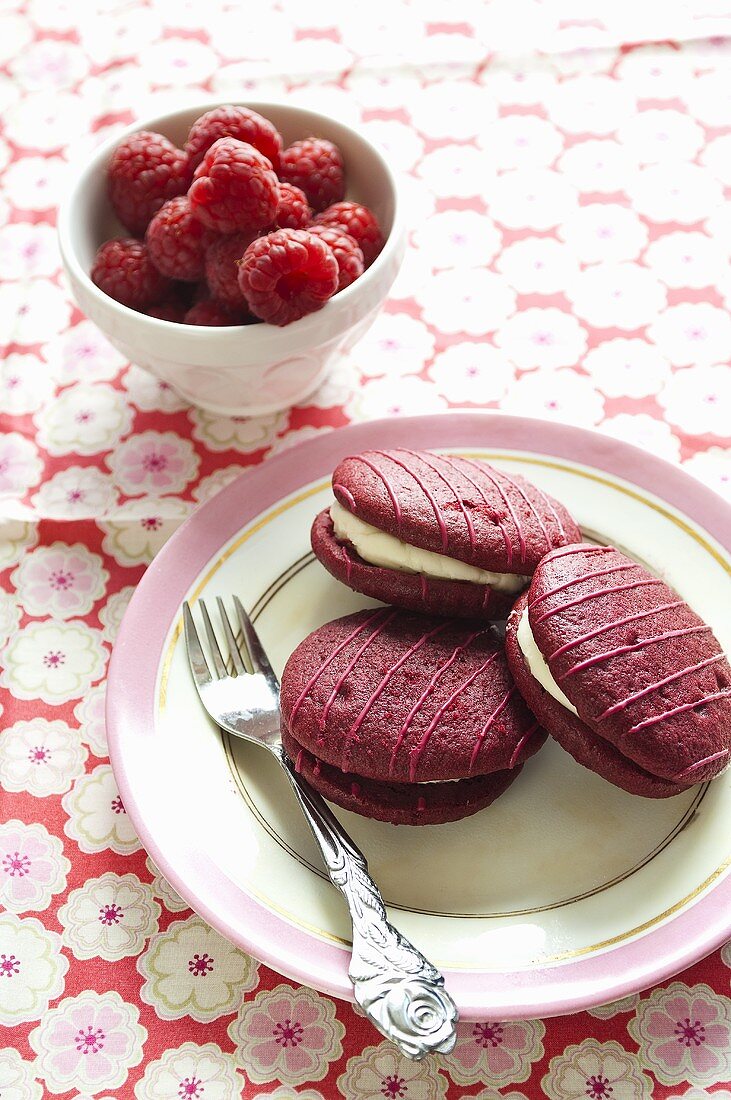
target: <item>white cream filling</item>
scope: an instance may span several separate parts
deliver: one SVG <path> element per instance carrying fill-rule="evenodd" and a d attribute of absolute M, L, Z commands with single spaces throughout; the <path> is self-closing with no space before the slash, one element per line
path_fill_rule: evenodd
<path fill-rule="evenodd" d="M 549 667 L 537 645 L 530 625 L 527 607 L 521 616 L 516 635 L 517 641 L 532 675 L 554 699 L 578 717 L 578 712 L 554 679 Z"/>
<path fill-rule="evenodd" d="M 491 572 L 435 552 L 416 547 L 370 525 L 348 511 L 336 500 L 330 508 L 336 539 L 350 543 L 362 559 L 370 564 L 414 574 L 422 574 L 429 578 L 467 581 L 483 585 L 488 585 L 498 591 L 512 593 L 522 589 L 529 578 L 520 575 Z"/>

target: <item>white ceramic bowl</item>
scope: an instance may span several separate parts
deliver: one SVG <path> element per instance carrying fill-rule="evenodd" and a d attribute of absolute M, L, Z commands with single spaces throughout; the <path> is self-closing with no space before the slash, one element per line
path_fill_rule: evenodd
<path fill-rule="evenodd" d="M 128 133 L 143 129 L 160 132 L 182 147 L 192 122 L 218 103 L 207 103 L 140 121 L 102 146 L 80 171 L 59 212 L 58 231 L 64 267 L 78 305 L 126 358 L 160 377 L 192 403 L 217 414 L 243 416 L 273 413 L 302 401 L 320 385 L 334 361 L 348 352 L 372 323 L 395 278 L 403 257 L 405 236 L 394 175 L 379 152 L 355 130 L 322 114 L 286 104 L 248 101 L 244 104 L 270 119 L 280 131 L 285 144 L 312 135 L 331 139 L 341 148 L 347 168 L 347 197 L 373 208 L 387 237 L 383 250 L 363 276 L 328 302 L 323 309 L 282 328 L 264 324 L 218 328 L 189 326 L 152 318 L 119 304 L 96 287 L 89 274 L 97 247 L 108 238 L 130 235 L 118 224 L 106 196 L 105 168 L 115 146 Z"/>

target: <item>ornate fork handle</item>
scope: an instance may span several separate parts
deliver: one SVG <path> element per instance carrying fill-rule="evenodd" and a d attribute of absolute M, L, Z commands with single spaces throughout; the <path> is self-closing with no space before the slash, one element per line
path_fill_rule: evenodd
<path fill-rule="evenodd" d="M 447 1053 L 453 1049 L 456 1039 L 457 1008 L 444 987 L 444 976 L 388 921 L 382 897 L 368 870 L 366 859 L 320 796 L 298 774 L 284 750 L 280 748 L 278 755 L 323 856 L 331 880 L 343 894 L 349 907 L 353 929 L 353 946 L 349 975 L 353 984 L 356 1000 L 378 1030 L 397 1045 L 407 1057 L 418 1060 L 430 1053 Z"/>

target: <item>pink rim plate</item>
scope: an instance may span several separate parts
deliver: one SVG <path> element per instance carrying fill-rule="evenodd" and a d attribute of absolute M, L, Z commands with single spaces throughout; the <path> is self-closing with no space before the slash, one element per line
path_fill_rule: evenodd
<path fill-rule="evenodd" d="M 229 881 L 207 859 L 203 867 L 199 854 L 174 849 L 155 817 L 155 800 L 144 764 L 144 741 L 154 736 L 156 679 L 166 637 L 193 580 L 224 543 L 258 515 L 304 485 L 329 475 L 341 457 L 367 448 L 409 445 L 414 448 L 491 447 L 538 453 L 587 465 L 634 483 L 681 510 L 731 551 L 731 506 L 677 468 L 634 447 L 597 433 L 550 422 L 485 413 L 459 413 L 371 422 L 338 430 L 285 451 L 242 475 L 194 513 L 168 541 L 144 575 L 124 617 L 110 665 L 107 698 L 107 726 L 111 762 L 124 804 L 147 851 L 166 878 L 191 907 L 227 938 L 288 977 L 336 997 L 353 1000 L 347 973 L 349 952 L 295 927 Z M 501 1018 L 540 1017 L 572 1012 L 613 1000 L 660 982 L 711 952 L 731 936 L 731 878 L 729 874 L 689 907 L 645 935 L 605 952 L 551 966 L 517 972 L 446 970 L 448 986 L 465 1019 L 497 1012 Z"/>

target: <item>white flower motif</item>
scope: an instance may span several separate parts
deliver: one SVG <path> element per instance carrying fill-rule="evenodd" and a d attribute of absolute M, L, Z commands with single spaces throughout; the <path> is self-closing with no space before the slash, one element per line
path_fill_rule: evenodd
<path fill-rule="evenodd" d="M 234 450 L 243 453 L 251 453 L 269 448 L 274 437 L 284 429 L 286 421 L 282 413 L 266 416 L 245 418 L 239 417 L 230 418 L 217 416 L 204 410 L 194 408 L 189 411 L 188 416 L 192 424 L 192 434 L 194 438 L 204 443 L 209 450 L 216 452 Z"/>
<path fill-rule="evenodd" d="M 4 1091 L 11 1100 L 43 1100 L 43 1088 L 40 1083 L 35 1080 L 34 1068 L 32 1064 L 23 1060 L 17 1050 L 8 1046 L 0 1049 L 0 1096 Z"/>
<path fill-rule="evenodd" d="M 459 156 L 455 156 L 455 147 L 450 143 L 426 154 L 416 168 L 416 173 L 433 191 L 440 195 L 447 195 L 457 198 L 467 198 L 485 193 L 490 194 L 495 183 L 494 170 L 485 151 L 470 145 L 459 146 Z"/>
<path fill-rule="evenodd" d="M 651 243 L 645 254 L 645 262 L 666 285 L 675 288 L 686 287 L 699 288 L 716 285 L 728 271 L 728 261 L 720 245 L 705 233 L 676 231 L 662 236 Z"/>
<path fill-rule="evenodd" d="M 244 472 L 247 468 L 240 465 L 233 464 L 218 469 L 209 475 L 201 479 L 192 490 L 192 494 L 195 500 L 201 503 L 209 500 Z"/>
<path fill-rule="evenodd" d="M 629 1012 L 633 1012 L 638 1004 L 639 998 L 639 994 L 630 994 L 620 999 L 587 1010 L 591 1016 L 604 1020 L 609 1019 L 621 1013 Z"/>
<path fill-rule="evenodd" d="M 135 590 L 135 586 L 129 585 L 110 596 L 105 604 L 99 611 L 99 619 L 102 624 L 104 637 L 111 642 L 115 640 L 125 612 Z"/>
<path fill-rule="evenodd" d="M 29 282 L 7 282 L 0 286 L 0 344 L 14 343 L 35 345 L 48 339 L 56 332 L 68 326 L 71 314 L 71 306 L 63 291 L 48 279 L 35 279 Z"/>
<path fill-rule="evenodd" d="M 635 259 L 647 243 L 647 227 L 634 212 L 619 204 L 605 203 L 592 203 L 580 207 L 559 229 L 559 234 L 582 263 L 592 263 L 600 261 L 617 261 Z"/>
<path fill-rule="evenodd" d="M 161 873 L 148 855 L 146 861 L 146 866 L 153 876 L 152 889 L 154 895 L 162 900 L 166 908 L 172 912 L 180 912 L 190 909 L 188 905 L 177 893 Z"/>
<path fill-rule="evenodd" d="M 729 109 L 729 92 L 725 71 L 697 76 L 690 82 L 685 93 L 686 102 L 690 114 L 709 127 L 723 127 L 728 125 Z"/>
<path fill-rule="evenodd" d="M 602 422 L 601 430 L 616 438 L 632 444 L 647 452 L 656 454 L 670 461 L 678 462 L 680 455 L 680 443 L 668 424 L 646 413 L 621 413 Z"/>
<path fill-rule="evenodd" d="M 172 497 L 160 498 L 138 498 L 127 501 L 115 510 L 114 518 L 101 521 L 99 525 L 106 534 L 102 545 L 103 551 L 121 564 L 130 566 L 149 562 L 192 510 L 188 502 Z"/>
<path fill-rule="evenodd" d="M 710 170 L 717 179 L 726 185 L 731 185 L 731 134 L 724 134 L 708 142 L 702 152 L 700 158 L 701 163 Z"/>
<path fill-rule="evenodd" d="M 205 80 L 210 77 L 218 65 L 218 58 L 214 51 L 196 39 L 175 36 L 161 40 L 141 49 L 139 55 L 139 64 L 142 70 L 155 74 L 156 83 L 174 85 L 191 85 Z"/>
<path fill-rule="evenodd" d="M 3 789 L 10 791 L 26 791 L 38 798 L 67 791 L 75 779 L 84 772 L 87 752 L 81 741 L 79 731 L 71 728 L 64 721 L 39 718 L 21 720 L 0 732 L 0 779 Z"/>
<path fill-rule="evenodd" d="M 707 302 L 684 303 L 666 308 L 655 320 L 648 330 L 648 334 L 673 365 L 682 366 L 701 363 L 705 364 L 722 361 L 727 357 L 731 341 L 731 319 L 726 311 Z"/>
<path fill-rule="evenodd" d="M 7 432 L 0 436 L 0 499 L 9 496 L 22 497 L 30 486 L 34 485 L 40 480 L 43 464 L 37 448 L 33 442 L 17 432 Z"/>
<path fill-rule="evenodd" d="M 385 1041 L 376 1046 L 370 1046 L 347 1060 L 345 1072 L 338 1078 L 338 1090 L 350 1100 L 375 1100 L 408 1098 L 408 1100 L 445 1100 L 449 1081 L 439 1070 L 435 1060 L 427 1058 L 421 1061 L 412 1061 L 399 1052 L 391 1043 Z"/>
<path fill-rule="evenodd" d="M 291 1089 L 287 1086 L 282 1085 L 274 1089 L 274 1092 L 260 1092 L 256 1094 L 252 1100 L 293 1100 L 293 1094 Z M 296 1096 L 297 1100 L 326 1100 L 321 1093 L 313 1089 L 297 1090 Z M 727 1100 L 723 1096 L 720 1100 Z"/>
<path fill-rule="evenodd" d="M 6 278 L 15 279 L 28 279 L 40 276 L 53 276 L 61 266 L 55 230 L 50 226 L 44 224 L 32 225 L 25 223 L 13 223 L 0 230 L 0 263 Z"/>
<path fill-rule="evenodd" d="M 692 161 L 704 142 L 704 130 L 688 115 L 672 109 L 648 109 L 639 112 L 624 122 L 618 133 L 619 138 L 640 163 Z"/>
<path fill-rule="evenodd" d="M 32 917 L 21 919 L 12 912 L 0 913 L 0 1001 L 0 1023 L 8 1027 L 42 1018 L 48 1009 L 49 1001 L 61 995 L 64 989 L 64 976 L 68 969 L 68 959 L 61 954 L 61 937 L 56 933 L 46 929 L 38 919 Z M 12 1080 L 3 1079 L 7 1066 L 0 1051 L 0 1096 L 11 1098 L 24 1094 L 11 1089 Z"/>
<path fill-rule="evenodd" d="M 88 626 L 82 621 L 59 622 L 46 621 L 30 623 L 17 632 L 3 652 L 4 668 L 0 674 L 0 682 L 19 699 L 40 699 L 52 705 L 59 705 L 75 697 L 82 696 L 92 683 L 103 675 L 109 652 L 101 644 L 101 632 Z"/>
<path fill-rule="evenodd" d="M 558 370 L 544 369 L 524 375 L 515 382 L 501 403 L 502 410 L 516 415 L 530 416 L 583 426 L 598 424 L 603 417 L 604 405 L 602 396 L 589 379 L 568 368 Z"/>
<path fill-rule="evenodd" d="M 168 413 L 178 412 L 188 407 L 188 402 L 181 398 L 169 383 L 163 381 L 147 371 L 132 365 L 123 377 L 123 384 L 128 394 L 130 401 L 138 408 L 144 411 L 162 411 Z"/>
<path fill-rule="evenodd" d="M 56 455 L 71 453 L 90 455 L 111 449 L 131 429 L 132 413 L 122 394 L 108 385 L 80 383 L 62 392 L 47 409 L 37 415 L 38 439 L 51 454 Z"/>
<path fill-rule="evenodd" d="M 373 326 L 355 348 L 351 356 L 361 375 L 371 377 L 386 375 L 391 378 L 418 373 L 433 355 L 435 338 L 424 323 L 404 313 L 390 314 L 381 314 Z"/>
<path fill-rule="evenodd" d="M 75 781 L 73 788 L 62 799 L 62 805 L 69 818 L 64 827 L 65 834 L 76 841 L 83 852 L 92 853 L 110 849 L 120 855 L 126 855 L 138 850 L 141 846 L 125 808 L 109 765 L 101 764 Z"/>
<path fill-rule="evenodd" d="M 675 372 L 658 395 L 658 403 L 665 409 L 668 420 L 690 434 L 709 433 L 724 437 L 728 434 L 728 411 L 731 398 L 731 367 L 727 365 L 704 366 L 700 365 Z"/>
<path fill-rule="evenodd" d="M 16 519 L 0 519 L 0 569 L 4 569 L 18 561 L 24 552 L 35 545 L 38 540 L 38 532 L 36 524 Z"/>
<path fill-rule="evenodd" d="M 539 1020 L 497 1022 L 493 1020 L 482 1020 L 476 1023 L 466 1022 L 457 1024 L 457 1042 L 452 1053 L 444 1058 L 443 1065 L 454 1081 L 463 1086 L 489 1080 L 497 1086 L 523 1082 L 529 1078 L 534 1063 L 542 1058 L 544 1053 L 543 1040 L 546 1026 Z"/>
<path fill-rule="evenodd" d="M 504 355 L 488 344 L 465 341 L 450 346 L 436 356 L 428 371 L 438 390 L 450 403 L 459 404 L 465 402 L 482 405 L 499 400 L 505 393 L 514 378 L 514 371 Z"/>
<path fill-rule="evenodd" d="M 109 381 L 115 378 L 126 361 L 91 321 L 83 320 L 58 336 L 44 346 L 44 353 L 53 374 L 62 385 L 74 382 L 92 382 Z"/>
<path fill-rule="evenodd" d="M 108 747 L 106 737 L 105 714 L 105 702 L 106 684 L 102 682 L 88 690 L 81 701 L 74 707 L 74 715 L 80 724 L 80 735 L 87 743 L 96 756 L 104 758 L 108 756 Z"/>
<path fill-rule="evenodd" d="M 74 466 L 64 469 L 43 483 L 30 501 L 40 516 L 60 519 L 101 518 L 113 511 L 118 495 L 111 478 L 95 467 Z"/>
<path fill-rule="evenodd" d="M 512 287 L 522 294 L 549 294 L 562 292 L 567 284 L 574 279 L 578 271 L 578 261 L 566 245 L 552 238 L 538 237 L 529 237 L 517 241 L 503 250 L 496 260 L 496 265 Z"/>
<path fill-rule="evenodd" d="M 424 312 L 424 320 L 445 333 L 463 332 L 473 336 L 480 335 L 498 328 L 515 310 L 516 302 L 515 293 L 503 277 L 482 268 L 472 268 L 438 272 L 432 276 L 416 295 L 416 299 Z"/>
<path fill-rule="evenodd" d="M 62 193 L 69 171 L 69 164 L 57 156 L 41 157 L 28 156 L 19 159 L 10 164 L 4 172 L 3 183 L 5 192 L 15 206 L 23 210 L 45 210 L 56 205 Z"/>
<path fill-rule="evenodd" d="M 557 171 L 546 169 L 517 169 L 503 173 L 487 187 L 485 193 L 488 198 L 488 211 L 497 222 L 512 229 L 532 228 L 540 230 L 546 230 L 566 220 L 577 207 L 577 192 L 571 183 Z"/>
<path fill-rule="evenodd" d="M 588 1038 L 581 1043 L 568 1046 L 561 1055 L 551 1059 L 548 1072 L 541 1082 L 545 1095 L 551 1100 L 601 1100 L 617 1097 L 626 1100 L 650 1100 L 653 1093 L 652 1079 L 642 1070 L 642 1064 L 636 1055 L 627 1051 L 614 1039 L 602 1044 L 593 1038 Z"/>
<path fill-rule="evenodd" d="M 70 545 L 59 542 L 39 547 L 27 554 L 10 578 L 17 587 L 19 600 L 28 614 L 54 616 L 61 619 L 88 614 L 97 600 L 103 596 L 109 575 L 102 565 L 102 560 L 98 555 L 90 553 L 82 543 Z"/>
<path fill-rule="evenodd" d="M 612 133 L 629 117 L 636 112 L 635 99 L 626 86 L 608 76 L 600 75 L 587 75 L 565 80 L 554 85 L 547 95 L 545 105 L 550 119 L 563 130 L 570 133 L 590 133 L 596 135 L 604 135 Z"/>
<path fill-rule="evenodd" d="M 683 465 L 686 470 L 721 495 L 731 500 L 731 449 L 726 449 L 719 447 L 711 447 L 704 451 L 700 451 L 687 460 Z"/>
<path fill-rule="evenodd" d="M 430 84 L 416 92 L 409 104 L 409 113 L 413 124 L 422 134 L 434 139 L 448 139 L 452 142 L 465 140 L 477 136 L 497 114 L 496 105 L 485 95 L 483 90 L 470 81 L 462 80 L 452 80 L 447 87 L 441 82 Z"/>
<path fill-rule="evenodd" d="M 0 591 L 0 647 L 2 647 L 17 627 L 20 618 L 21 612 L 14 593 Z"/>
<path fill-rule="evenodd" d="M 666 290 L 651 272 L 633 263 L 601 263 L 583 270 L 566 290 L 567 296 L 572 303 L 577 314 L 594 326 L 601 328 L 614 327 L 626 330 L 633 330 L 652 322 L 666 303 Z"/>
<path fill-rule="evenodd" d="M 179 1047 L 165 1050 L 161 1057 L 147 1064 L 144 1075 L 135 1087 L 136 1100 L 158 1100 L 162 1097 L 179 1097 L 194 1100 L 199 1097 L 209 1100 L 239 1100 L 243 1079 L 237 1074 L 235 1064 L 231 1055 L 223 1053 L 220 1047 L 213 1043 L 198 1045 L 192 1042 L 186 1042 Z"/>
<path fill-rule="evenodd" d="M 53 39 L 45 38 L 38 40 L 16 57 L 10 67 L 14 77 L 24 89 L 33 91 L 41 89 L 53 94 L 64 87 L 68 87 L 80 80 L 86 73 L 88 65 L 85 55 L 78 47 L 67 41 L 60 42 Z"/>
<path fill-rule="evenodd" d="M 437 269 L 475 266 L 488 263 L 498 252 L 501 242 L 501 233 L 486 215 L 470 210 L 449 210 L 434 214 L 422 221 L 414 236 L 414 241 L 426 263 Z"/>
<path fill-rule="evenodd" d="M 555 367 L 572 365 L 578 361 L 586 348 L 586 332 L 573 315 L 553 307 L 543 309 L 536 307 L 519 312 L 502 326 L 495 335 L 495 343 L 512 362 L 522 369 L 538 367 Z"/>
<path fill-rule="evenodd" d="M 382 378 L 366 384 L 354 392 L 345 407 L 346 414 L 353 420 L 365 420 L 386 417 L 404 416 L 439 412 L 446 407 L 445 399 L 435 392 L 434 387 L 419 379 L 412 377 L 402 379 L 392 380 L 388 378 Z"/>
<path fill-rule="evenodd" d="M 361 124 L 359 128 L 362 134 L 382 151 L 394 171 L 406 172 L 413 168 L 424 152 L 424 141 L 412 126 L 407 125 L 395 119 L 374 119 Z M 314 104 L 308 104 L 313 109 L 317 109 Z"/>
<path fill-rule="evenodd" d="M 161 909 L 149 886 L 132 873 L 122 875 L 106 872 L 99 878 L 87 880 L 82 887 L 72 891 L 58 912 L 58 918 L 64 929 L 63 941 L 77 959 L 99 957 L 111 961 L 139 954 L 148 938 L 157 931 Z"/>
<path fill-rule="evenodd" d="M 37 1055 L 36 1070 L 52 1093 L 65 1093 L 73 1088 L 87 1090 L 95 1094 L 105 1089 L 119 1087 L 126 1081 L 130 1069 L 141 1062 L 148 1032 L 139 1022 L 139 1011 L 137 1007 L 124 1001 L 115 990 L 101 994 L 87 989 L 76 997 L 66 998 L 46 1013 L 40 1025 L 31 1032 L 28 1041 Z"/>
<path fill-rule="evenodd" d="M 61 892 L 66 888 L 67 875 L 71 867 L 69 860 L 63 855 L 63 844 L 59 838 L 49 833 L 41 823 L 29 825 L 17 820 L 11 820 L 0 824 L 0 907 L 15 913 L 44 910 L 51 904 L 53 894 Z"/>
<path fill-rule="evenodd" d="M 22 354 L 13 353 L 5 357 L 0 366 L 0 406 L 7 414 L 20 416 L 35 412 L 49 400 L 54 391 L 54 385 L 46 366 L 38 357 L 30 353 Z"/>
<path fill-rule="evenodd" d="M 258 1083 L 280 1080 L 283 1084 L 294 1085 L 323 1080 L 327 1075 L 331 1064 L 342 1056 L 342 1040 L 346 1031 L 337 1017 L 334 1002 L 305 987 L 296 988 L 282 984 L 270 990 L 263 990 L 242 1006 L 237 1017 L 228 1027 L 228 1034 L 236 1046 L 236 1056 L 251 1081 Z M 410 1063 L 421 1066 L 425 1063 Z"/>
<path fill-rule="evenodd" d="M 603 139 L 591 138 L 571 145 L 562 156 L 558 166 L 562 174 L 582 192 L 612 193 L 624 190 L 628 178 L 638 165 L 625 148 L 613 139 Z"/>
<path fill-rule="evenodd" d="M 627 1024 L 629 1034 L 638 1045 L 641 1061 L 663 1085 L 679 1085 L 687 1081 L 697 1085 L 709 1085 L 728 1080 L 731 1069 L 731 1000 L 701 982 L 692 986 L 677 981 L 653 990 L 640 1000 L 636 1014 Z"/>
<path fill-rule="evenodd" d="M 641 98 L 656 99 L 675 99 L 679 94 L 684 98 L 693 79 L 693 69 L 686 56 L 684 50 L 679 50 L 672 46 L 649 44 L 631 50 L 621 56 L 616 66 L 615 73 L 622 80 Z"/>
<path fill-rule="evenodd" d="M 0 48 L 0 63 L 6 63 L 26 47 L 33 37 L 33 28 L 29 21 L 22 16 L 12 13 L 10 9 L 6 7 L 2 24 L 3 36 Z"/>
<path fill-rule="evenodd" d="M 682 224 L 691 224 L 708 217 L 723 201 L 723 192 L 721 186 L 708 169 L 692 164 L 679 162 L 673 165 L 672 172 L 664 165 L 655 165 L 642 169 L 625 181 L 624 188 L 634 209 L 651 221 L 661 223 L 674 222 Z"/>
<path fill-rule="evenodd" d="M 145 980 L 140 991 L 141 1000 L 151 1005 L 161 1019 L 171 1020 L 189 1016 L 199 1022 L 211 1021 L 236 1011 L 246 993 L 254 989 L 258 983 L 258 964 L 250 957 L 221 936 L 196 915 L 183 920 L 173 921 L 164 932 L 157 933 L 137 961 L 137 967 Z"/>
<path fill-rule="evenodd" d="M 495 62 L 481 72 L 478 78 L 486 87 L 491 95 L 501 104 L 528 106 L 543 103 L 556 78 L 556 70 L 547 58 L 532 54 L 527 64 L 523 58 L 496 57 Z"/>
<path fill-rule="evenodd" d="M 160 13 L 147 8 L 134 8 L 125 13 L 125 19 L 121 21 L 114 17 L 114 6 L 105 0 L 103 11 L 108 14 L 106 18 L 94 20 L 92 25 L 76 20 L 74 28 L 79 35 L 81 44 L 95 64 L 101 67 L 117 61 L 120 57 L 135 56 L 141 42 L 151 42 L 160 36 L 162 28 Z"/>
<path fill-rule="evenodd" d="M 552 164 L 563 148 L 562 135 L 551 123 L 532 114 L 510 114 L 497 119 L 488 125 L 480 139 L 481 144 L 497 169 L 546 167 Z"/>
<path fill-rule="evenodd" d="M 173 432 L 148 431 L 128 437 L 107 457 L 106 462 L 122 490 L 129 495 L 174 493 L 183 491 L 187 484 L 196 477 L 200 462 L 192 443 Z"/>
<path fill-rule="evenodd" d="M 590 349 L 582 361 L 582 365 L 602 392 L 608 397 L 627 397 L 636 398 L 655 395 L 670 376 L 671 366 L 655 346 L 639 338 L 617 337 L 598 344 Z"/>

